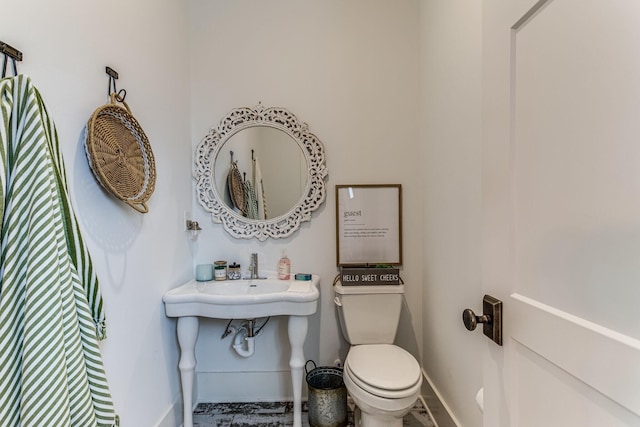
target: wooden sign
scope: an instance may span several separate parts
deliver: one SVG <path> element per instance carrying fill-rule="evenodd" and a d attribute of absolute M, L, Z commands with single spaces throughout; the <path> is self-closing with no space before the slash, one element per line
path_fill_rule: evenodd
<path fill-rule="evenodd" d="M 342 268 L 340 276 L 342 286 L 364 286 L 387 285 L 399 285 L 400 283 L 399 268 Z"/>

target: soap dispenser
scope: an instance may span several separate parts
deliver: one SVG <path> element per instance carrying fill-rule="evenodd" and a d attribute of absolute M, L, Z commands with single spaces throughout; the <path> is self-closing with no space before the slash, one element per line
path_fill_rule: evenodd
<path fill-rule="evenodd" d="M 290 260 L 286 255 L 285 251 L 283 249 L 281 259 L 279 260 L 278 267 L 278 279 L 283 280 L 289 280 L 290 278 L 291 264 Z"/>

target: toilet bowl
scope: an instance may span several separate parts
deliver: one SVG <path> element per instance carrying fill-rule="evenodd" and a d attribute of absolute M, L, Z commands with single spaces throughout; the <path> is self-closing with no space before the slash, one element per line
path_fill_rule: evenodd
<path fill-rule="evenodd" d="M 344 379 L 345 385 L 354 402 L 360 410 L 357 426 L 370 427 L 391 427 L 402 426 L 402 419 L 413 407 L 419 395 L 422 382 L 420 367 L 412 355 L 396 345 L 383 344 L 352 346 L 344 363 Z"/>
<path fill-rule="evenodd" d="M 355 417 L 356 427 L 402 427 L 402 417 L 409 412 L 419 397 L 422 383 L 421 369 L 415 358 L 408 352 L 392 343 L 395 336 L 401 305 L 402 286 L 390 287 L 385 286 L 367 287 L 344 287 L 339 284 L 334 286 L 336 294 L 335 302 L 338 307 L 341 326 L 345 337 L 352 344 L 345 360 L 343 377 L 346 388 L 357 407 Z"/>

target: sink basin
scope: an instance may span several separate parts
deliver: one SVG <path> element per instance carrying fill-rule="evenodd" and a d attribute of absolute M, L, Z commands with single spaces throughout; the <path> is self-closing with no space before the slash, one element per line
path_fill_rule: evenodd
<path fill-rule="evenodd" d="M 281 280 L 273 278 L 198 282 L 193 280 L 165 293 L 163 299 L 167 316 L 171 317 L 194 316 L 229 319 L 265 317 L 279 315 L 292 315 L 305 316 L 315 313 L 319 294 L 318 288 L 319 276 L 313 275 L 311 281 Z"/>
<path fill-rule="evenodd" d="M 272 294 L 287 291 L 290 285 L 289 281 L 283 282 L 284 281 L 264 280 L 244 280 L 240 281 L 235 281 L 215 282 L 210 285 L 201 286 L 201 292 L 213 295 L 219 295 L 238 296 L 242 298 L 247 295 L 261 295 Z"/>

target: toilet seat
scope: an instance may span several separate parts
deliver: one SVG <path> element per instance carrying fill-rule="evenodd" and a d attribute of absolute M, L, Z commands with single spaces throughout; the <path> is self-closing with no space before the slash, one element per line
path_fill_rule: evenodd
<path fill-rule="evenodd" d="M 389 344 L 366 344 L 352 347 L 348 353 L 344 368 L 345 372 L 358 387 L 376 396 L 391 399 L 397 399 L 407 397 L 416 393 L 421 384 L 421 373 L 419 365 L 413 356 L 402 348 Z"/>

